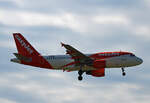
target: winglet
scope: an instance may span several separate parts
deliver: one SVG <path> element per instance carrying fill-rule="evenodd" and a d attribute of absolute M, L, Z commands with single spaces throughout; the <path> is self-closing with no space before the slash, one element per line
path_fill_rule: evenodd
<path fill-rule="evenodd" d="M 65 44 L 61 42 L 61 43 L 62 48 Z"/>

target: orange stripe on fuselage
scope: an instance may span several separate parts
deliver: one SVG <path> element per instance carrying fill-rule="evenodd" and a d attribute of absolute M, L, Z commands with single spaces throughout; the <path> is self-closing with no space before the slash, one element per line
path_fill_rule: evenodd
<path fill-rule="evenodd" d="M 133 54 L 129 52 L 125 52 L 119 51 L 121 52 L 102 52 L 91 55 L 90 57 L 96 59 L 104 59 L 114 57 L 124 55 L 131 54 Z"/>

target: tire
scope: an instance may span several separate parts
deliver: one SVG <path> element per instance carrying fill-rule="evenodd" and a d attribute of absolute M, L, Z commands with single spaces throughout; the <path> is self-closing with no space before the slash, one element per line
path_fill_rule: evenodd
<path fill-rule="evenodd" d="M 80 81 L 84 78 L 82 76 L 78 76 L 78 80 Z"/>
<path fill-rule="evenodd" d="M 121 74 L 124 76 L 127 74 L 124 72 Z"/>

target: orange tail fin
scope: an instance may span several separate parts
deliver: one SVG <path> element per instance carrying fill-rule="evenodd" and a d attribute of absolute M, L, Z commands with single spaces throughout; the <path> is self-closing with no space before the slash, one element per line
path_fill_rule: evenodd
<path fill-rule="evenodd" d="M 26 39 L 19 33 L 13 33 L 14 39 L 15 40 L 18 52 L 17 57 L 19 56 L 19 57 L 23 59 L 20 59 L 22 64 L 34 66 L 44 68 L 52 68 L 52 67 L 45 58 L 38 53 Z M 30 60 L 28 63 L 26 59 L 25 61 L 25 58 L 29 58 Z"/>
<path fill-rule="evenodd" d="M 19 55 L 20 54 L 24 56 L 35 56 L 40 55 L 32 46 L 20 33 L 13 33 L 13 34 L 16 44 Z"/>

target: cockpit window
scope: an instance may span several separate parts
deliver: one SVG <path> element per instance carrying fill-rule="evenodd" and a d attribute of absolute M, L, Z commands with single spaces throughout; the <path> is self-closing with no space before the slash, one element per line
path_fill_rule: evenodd
<path fill-rule="evenodd" d="M 134 54 L 130 54 L 130 56 L 136 56 Z"/>

